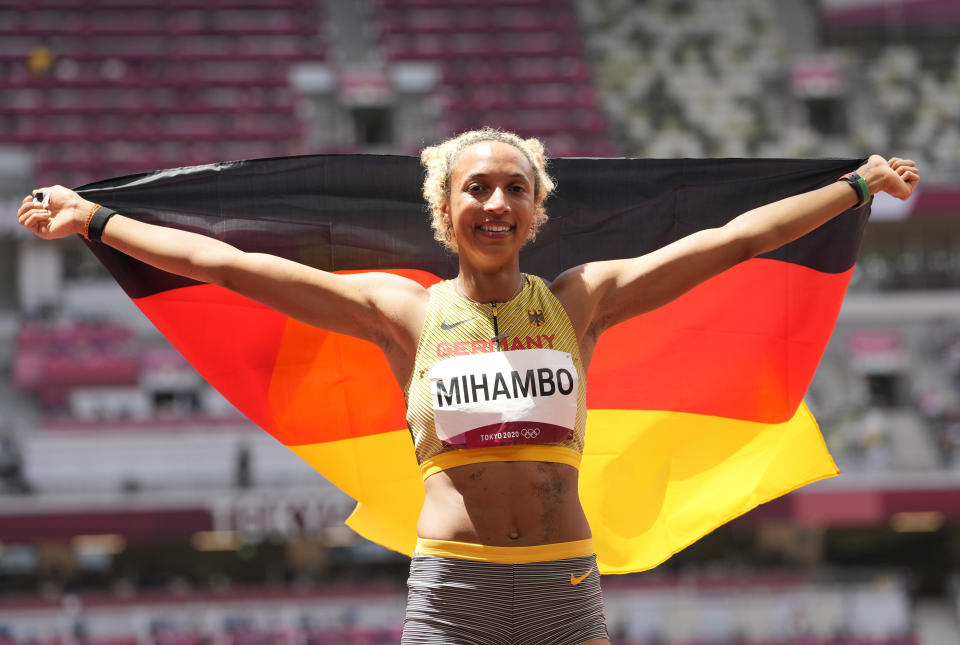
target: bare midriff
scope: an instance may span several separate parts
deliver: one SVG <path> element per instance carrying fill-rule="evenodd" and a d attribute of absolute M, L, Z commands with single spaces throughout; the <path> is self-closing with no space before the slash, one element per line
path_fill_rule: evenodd
<path fill-rule="evenodd" d="M 578 471 L 568 464 L 522 461 L 469 464 L 444 470 L 427 478 L 425 482 L 425 499 L 418 523 L 418 535 L 422 538 L 453 541 L 494 546 L 531 546 L 588 539 L 591 533 L 578 496 Z"/>

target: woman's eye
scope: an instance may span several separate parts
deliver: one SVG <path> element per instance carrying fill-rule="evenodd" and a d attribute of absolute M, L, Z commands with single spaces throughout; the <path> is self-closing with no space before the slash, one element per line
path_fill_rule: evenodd
<path fill-rule="evenodd" d="M 473 184 L 469 186 L 468 185 L 467 191 L 473 193 L 479 192 L 482 190 L 482 186 L 478 184 Z"/>

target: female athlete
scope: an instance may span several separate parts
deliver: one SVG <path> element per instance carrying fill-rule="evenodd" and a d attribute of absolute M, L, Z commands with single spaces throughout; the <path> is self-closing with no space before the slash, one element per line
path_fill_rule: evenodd
<path fill-rule="evenodd" d="M 337 275 L 268 255 L 246 252 L 202 235 L 147 224 L 96 206 L 62 185 L 38 189 L 49 203 L 27 196 L 18 213 L 21 224 L 45 240 L 79 233 L 169 272 L 229 288 L 310 325 L 370 341 L 381 348 L 406 396 L 409 426 L 424 479 L 425 499 L 418 523 L 418 547 L 411 564 L 403 643 L 514 644 L 562 645 L 609 644 L 590 529 L 578 498 L 578 468 L 585 423 L 585 377 L 597 339 L 610 326 L 660 306 L 735 264 L 788 243 L 881 191 L 906 200 L 920 179 L 913 161 L 871 156 L 854 177 L 745 212 L 722 227 L 703 230 L 641 257 L 588 263 L 567 270 L 551 282 L 519 271 L 519 253 L 546 220 L 544 202 L 553 188 L 540 142 L 485 128 L 466 133 L 423 151 L 421 158 L 427 171 L 424 189 L 437 239 L 458 255 L 459 275 L 427 289 L 399 276 L 377 273 Z"/>

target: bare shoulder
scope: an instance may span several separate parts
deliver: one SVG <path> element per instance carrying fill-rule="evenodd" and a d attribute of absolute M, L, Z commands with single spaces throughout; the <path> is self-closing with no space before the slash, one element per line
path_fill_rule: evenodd
<path fill-rule="evenodd" d="M 580 339 L 582 347 L 591 341 L 595 342 L 601 333 L 611 326 L 625 319 L 625 315 L 617 309 L 617 303 L 625 297 L 624 283 L 629 275 L 631 266 L 640 265 L 645 261 L 642 257 L 628 260 L 619 259 L 589 262 L 566 270 L 551 283 L 551 290 L 565 308 Z"/>
<path fill-rule="evenodd" d="M 414 280 L 394 274 L 382 272 L 364 272 L 337 276 L 344 279 L 344 287 L 352 293 L 352 297 L 360 301 L 363 307 L 374 314 L 370 319 L 363 337 L 377 345 L 384 353 L 400 385 L 407 381 L 412 368 L 429 301 L 429 290 Z"/>
<path fill-rule="evenodd" d="M 592 264 L 583 264 L 566 270 L 554 279 L 549 285 L 551 291 L 566 311 L 577 334 L 578 338 L 583 338 L 591 324 L 595 307 L 593 294 L 594 290 L 592 277 L 596 272 Z"/>
<path fill-rule="evenodd" d="M 383 272 L 363 272 L 344 276 L 351 288 L 355 288 L 368 299 L 371 305 L 392 322 L 418 332 L 422 325 L 429 299 L 429 290 L 414 280 L 395 274 Z"/>
<path fill-rule="evenodd" d="M 358 285 L 363 285 L 365 289 L 371 289 L 386 294 L 390 293 L 398 297 L 418 299 L 428 297 L 428 290 L 417 281 L 394 273 L 373 271 L 365 271 L 363 272 L 340 274 Z"/>

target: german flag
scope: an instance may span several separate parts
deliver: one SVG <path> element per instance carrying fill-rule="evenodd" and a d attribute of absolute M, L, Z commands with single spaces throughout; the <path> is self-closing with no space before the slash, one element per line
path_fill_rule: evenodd
<path fill-rule="evenodd" d="M 593 529 L 602 573 L 623 573 L 651 568 L 724 522 L 800 486 L 837 473 L 817 427 L 802 401 L 836 320 L 870 209 L 863 207 L 845 213 L 792 244 L 728 270 L 665 307 L 608 330 L 597 347 L 588 376 L 588 432 L 579 490 Z M 347 524 L 365 537 L 397 551 L 412 554 L 423 488 L 405 421 L 403 396 L 378 348 L 366 342 L 312 328 L 229 291 L 162 272 L 99 244 L 89 246 L 135 303 L 199 372 L 241 411 L 358 502 Z M 209 235 L 244 250 L 276 254 L 329 272 L 383 271 L 403 275 L 426 285 L 456 276 L 457 260 L 433 240 L 420 190 L 423 173 L 416 158 L 401 156 L 329 155 L 237 161 L 159 171 L 98 182 L 79 189 L 82 195 L 137 219 Z M 550 280 L 569 267 L 596 260 L 638 256 L 700 229 L 719 226 L 752 207 L 828 184 L 860 164 L 859 160 L 695 160 L 557 159 L 550 166 L 559 188 L 546 204 L 551 220 L 521 255 L 521 269 Z"/>

